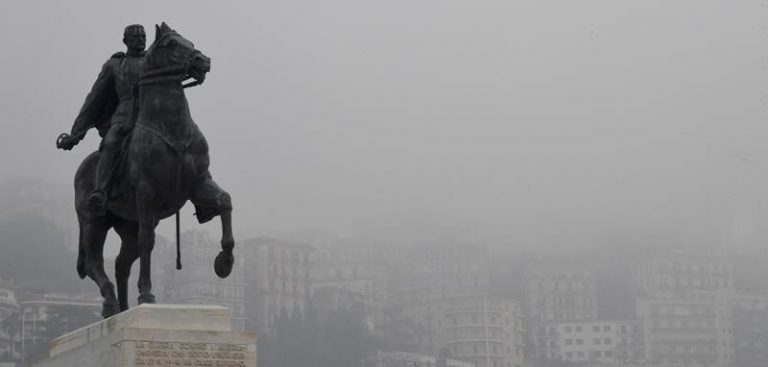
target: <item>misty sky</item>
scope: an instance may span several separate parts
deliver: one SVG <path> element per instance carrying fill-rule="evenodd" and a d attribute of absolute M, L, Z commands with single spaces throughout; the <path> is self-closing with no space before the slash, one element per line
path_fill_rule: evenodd
<path fill-rule="evenodd" d="M 470 240 L 524 246 L 565 246 L 644 238 L 734 244 L 766 243 L 768 232 L 768 0 L 597 1 L 485 0 L 361 0 L 202 2 L 180 1 L 3 1 L 0 5 L 2 45 L 0 181 L 23 175 L 69 184 L 80 161 L 99 144 L 94 131 L 70 153 L 54 149 L 56 135 L 68 131 L 104 60 L 121 49 L 124 25 L 141 22 L 154 40 L 153 24 L 166 21 L 213 60 L 205 85 L 187 91 L 193 117 L 210 142 L 213 178 L 234 196 L 236 233 L 251 235 L 272 231 L 318 228 L 349 236 Z M 184 210 L 184 228 L 195 227 L 190 204 Z M 218 233 L 218 223 L 204 227 Z"/>

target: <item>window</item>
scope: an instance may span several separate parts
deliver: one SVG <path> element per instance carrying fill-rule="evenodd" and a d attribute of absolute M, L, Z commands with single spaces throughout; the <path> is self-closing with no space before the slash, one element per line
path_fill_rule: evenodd
<path fill-rule="evenodd" d="M 583 327 L 581 326 L 576 326 L 575 329 L 576 332 L 583 332 Z"/>
<path fill-rule="evenodd" d="M 600 326 L 598 325 L 594 325 L 593 327 L 593 331 L 595 332 L 599 332 L 600 330 Z"/>
<path fill-rule="evenodd" d="M 572 345 L 573 341 L 572 339 L 566 339 L 565 341 L 565 345 Z"/>
<path fill-rule="evenodd" d="M 604 325 L 603 327 L 603 331 L 611 331 L 611 326 L 609 325 Z"/>
<path fill-rule="evenodd" d="M 568 326 L 566 326 L 565 329 L 565 333 L 568 333 L 572 332 L 572 327 Z"/>
<path fill-rule="evenodd" d="M 594 338 L 593 340 L 593 344 L 598 345 L 602 344 L 601 343 L 601 339 L 599 338 Z"/>
<path fill-rule="evenodd" d="M 603 344 L 607 345 L 611 345 L 612 344 L 612 340 L 609 338 L 604 338 L 603 343 Z"/>
<path fill-rule="evenodd" d="M 576 345 L 583 345 L 583 339 L 576 339 Z"/>

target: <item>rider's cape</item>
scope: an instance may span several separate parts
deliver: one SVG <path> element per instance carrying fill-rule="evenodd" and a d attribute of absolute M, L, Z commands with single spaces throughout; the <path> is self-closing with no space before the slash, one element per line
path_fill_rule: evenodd
<path fill-rule="evenodd" d="M 72 137 L 80 134 L 80 140 L 85 135 L 80 133 L 92 127 L 96 127 L 100 136 L 104 136 L 109 129 L 111 118 L 115 111 L 119 103 L 119 98 L 115 86 L 115 69 L 126 55 L 122 52 L 118 52 L 113 55 L 103 66 L 74 123 L 71 132 Z"/>

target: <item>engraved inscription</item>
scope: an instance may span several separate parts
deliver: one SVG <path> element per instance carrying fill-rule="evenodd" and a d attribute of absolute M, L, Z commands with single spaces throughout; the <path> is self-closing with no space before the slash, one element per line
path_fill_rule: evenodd
<path fill-rule="evenodd" d="M 188 342 L 169 342 L 137 341 L 134 345 L 134 366 L 173 367 L 246 367 L 246 360 L 247 346 L 234 344 L 219 344 Z"/>

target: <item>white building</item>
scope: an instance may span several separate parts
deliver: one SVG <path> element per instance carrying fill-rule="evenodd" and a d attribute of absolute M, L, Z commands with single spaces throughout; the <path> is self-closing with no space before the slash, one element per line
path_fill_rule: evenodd
<path fill-rule="evenodd" d="M 578 322 L 566 322 L 552 325 L 555 329 L 557 337 L 557 344 L 560 360 L 578 363 L 586 362 L 619 363 L 637 362 L 644 359 L 642 326 L 640 322 L 633 320 L 610 321 L 600 320 Z"/>
<path fill-rule="evenodd" d="M 523 363 L 523 339 L 522 320 L 519 306 L 510 300 L 500 297 L 477 295 L 451 298 L 410 307 L 407 312 L 410 319 L 416 322 L 417 329 L 422 331 L 418 336 L 422 353 L 433 355 L 446 348 L 451 358 L 472 362 L 478 367 L 520 367 Z"/>
<path fill-rule="evenodd" d="M 302 314 L 306 312 L 312 293 L 312 286 L 311 271 L 313 262 L 312 257 L 313 248 L 309 245 L 294 243 L 266 237 L 259 237 L 242 241 L 241 255 L 248 259 L 245 274 L 249 284 L 246 290 L 249 322 L 248 330 L 268 335 L 274 332 L 274 327 L 283 309 L 290 315 L 294 313 L 294 309 Z"/>
<path fill-rule="evenodd" d="M 19 306 L 15 297 L 15 293 L 11 285 L 0 281 L 0 366 L 3 363 L 11 363 L 20 357 L 17 350 L 17 335 L 15 327 L 10 324 L 15 322 L 13 319 L 19 310 Z M 6 332 L 6 325 L 10 330 Z"/>
<path fill-rule="evenodd" d="M 649 361 L 655 363 L 696 367 L 729 367 L 734 357 L 734 346 L 732 322 L 732 293 L 725 291 L 714 292 L 688 292 L 686 299 L 641 299 L 637 301 L 637 313 L 643 323 L 645 334 L 646 354 Z"/>

